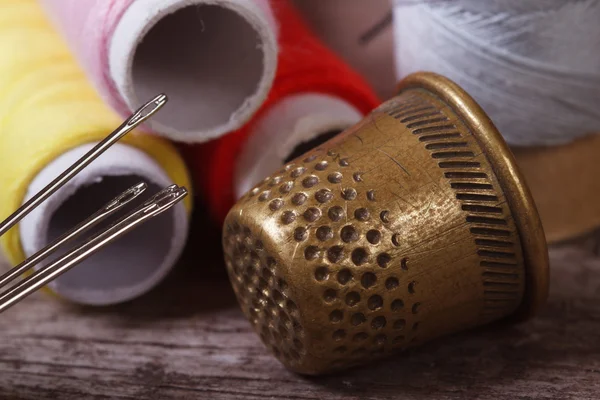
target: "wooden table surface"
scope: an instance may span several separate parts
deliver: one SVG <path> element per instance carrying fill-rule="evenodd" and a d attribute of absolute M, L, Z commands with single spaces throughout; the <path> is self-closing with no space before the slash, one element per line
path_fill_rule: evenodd
<path fill-rule="evenodd" d="M 266 351 L 237 306 L 216 250 L 213 254 L 187 252 L 186 261 L 161 286 L 143 298 L 116 307 L 100 308 L 79 307 L 37 294 L 0 316 L 0 399 L 248 399 L 495 399 L 600 399 L 600 258 L 597 254 L 596 235 L 556 247 L 551 250 L 552 269 L 550 302 L 537 318 L 519 326 L 497 325 L 439 340 L 388 361 L 321 378 L 306 378 L 287 371 Z M 214 241 L 206 247 L 218 249 L 217 235 L 212 235 Z"/>

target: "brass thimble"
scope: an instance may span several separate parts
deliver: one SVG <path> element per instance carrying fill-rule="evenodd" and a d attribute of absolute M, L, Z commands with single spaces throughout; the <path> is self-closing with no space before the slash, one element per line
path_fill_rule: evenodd
<path fill-rule="evenodd" d="M 376 109 L 360 123 L 289 164 L 247 193 L 231 210 L 225 222 L 223 241 L 228 272 L 240 305 L 264 343 L 285 366 L 305 375 L 326 373 L 385 356 L 438 337 L 511 316 L 518 319 L 531 315 L 546 300 L 548 281 L 548 255 L 543 229 L 535 206 L 505 142 L 483 111 L 463 90 L 449 80 L 430 73 L 413 74 L 400 83 L 398 95 Z"/>

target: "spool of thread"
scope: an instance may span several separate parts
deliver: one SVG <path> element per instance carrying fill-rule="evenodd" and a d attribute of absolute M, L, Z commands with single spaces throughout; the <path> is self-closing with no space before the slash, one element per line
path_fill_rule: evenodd
<path fill-rule="evenodd" d="M 543 223 L 546 238 L 550 244 L 579 237 L 591 233 L 600 227 L 600 207 L 597 200 L 600 193 L 600 165 L 598 161 L 598 153 L 600 149 L 600 135 L 589 135 L 564 145 L 539 147 L 523 147 L 513 149 L 515 157 L 533 195 Z"/>
<path fill-rule="evenodd" d="M 396 83 L 394 64 L 394 47 L 391 0 L 326 0 L 293 0 L 311 28 L 325 44 L 366 78 L 370 84 L 381 98 L 389 98 L 394 95 Z"/>
<path fill-rule="evenodd" d="M 0 0 L 0 52 L 4 55 L 0 64 L 0 202 L 0 220 L 7 216 L 30 197 L 123 122 L 102 103 L 75 62 L 61 38 L 52 28 L 36 0 Z M 1 238 L 2 251 L 14 265 L 31 255 L 57 236 L 76 225 L 121 191 L 139 181 L 147 181 L 151 194 L 173 182 L 189 187 L 188 173 L 182 159 L 173 147 L 162 139 L 133 132 L 95 161 L 18 225 Z M 149 290 L 173 267 L 186 240 L 190 202 L 173 209 L 120 239 L 51 284 L 50 289 L 60 296 L 84 304 L 104 305 L 128 300 Z"/>
<path fill-rule="evenodd" d="M 551 145 L 569 142 L 578 137 L 597 131 L 600 127 L 600 26 L 600 2 L 593 0 L 457 0 L 429 2 L 398 1 L 394 3 L 394 19 L 398 78 L 419 70 L 428 70 L 442 74 L 457 82 L 480 103 L 511 145 Z"/>
<path fill-rule="evenodd" d="M 361 76 L 355 72 L 320 42 L 318 38 L 311 32 L 295 8 L 286 0 L 272 1 L 273 8 L 280 29 L 278 70 L 273 88 L 266 102 L 249 123 L 242 128 L 216 141 L 188 149 L 188 157 L 193 166 L 197 187 L 204 192 L 209 211 L 221 223 L 235 200 L 257 179 L 262 179 L 283 164 L 297 151 L 303 152 L 330 138 L 334 134 L 360 120 L 361 116 L 378 105 L 379 100 Z"/>
<path fill-rule="evenodd" d="M 148 123 L 153 131 L 175 140 L 187 142 L 202 142 L 239 128 L 251 118 L 267 96 L 276 70 L 277 50 L 277 29 L 267 0 L 41 0 L 47 11 L 65 37 L 93 83 L 110 105 L 122 114 L 127 114 L 138 107 L 148 97 L 159 92 L 168 93 L 171 100 L 169 110 L 164 110 Z"/>

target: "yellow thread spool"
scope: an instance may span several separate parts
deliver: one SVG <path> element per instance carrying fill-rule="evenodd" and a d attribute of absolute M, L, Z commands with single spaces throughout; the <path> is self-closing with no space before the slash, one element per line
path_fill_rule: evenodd
<path fill-rule="evenodd" d="M 0 0 L 0 54 L 0 111 L 0 219 L 7 216 L 21 205 L 31 182 L 46 165 L 68 151 L 82 145 L 99 141 L 123 122 L 106 107 L 92 88 L 59 36 L 50 25 L 37 2 L 33 0 Z M 188 172 L 183 161 L 174 147 L 162 139 L 134 132 L 124 138 L 123 143 L 142 151 L 155 161 L 176 184 L 190 188 Z M 22 261 L 25 257 L 18 229 L 16 227 L 1 238 L 0 244 L 5 255 L 13 264 Z M 191 195 L 185 202 L 186 210 L 191 211 Z"/>

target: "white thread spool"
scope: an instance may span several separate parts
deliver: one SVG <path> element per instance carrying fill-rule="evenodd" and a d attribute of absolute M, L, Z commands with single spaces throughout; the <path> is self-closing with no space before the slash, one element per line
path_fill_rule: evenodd
<path fill-rule="evenodd" d="M 399 79 L 418 70 L 429 70 L 449 77 L 468 91 L 482 106 L 509 142 L 514 145 L 551 145 L 569 142 L 578 137 L 600 131 L 600 0 L 469 0 L 435 1 L 396 0 L 394 7 L 397 73 Z"/>

